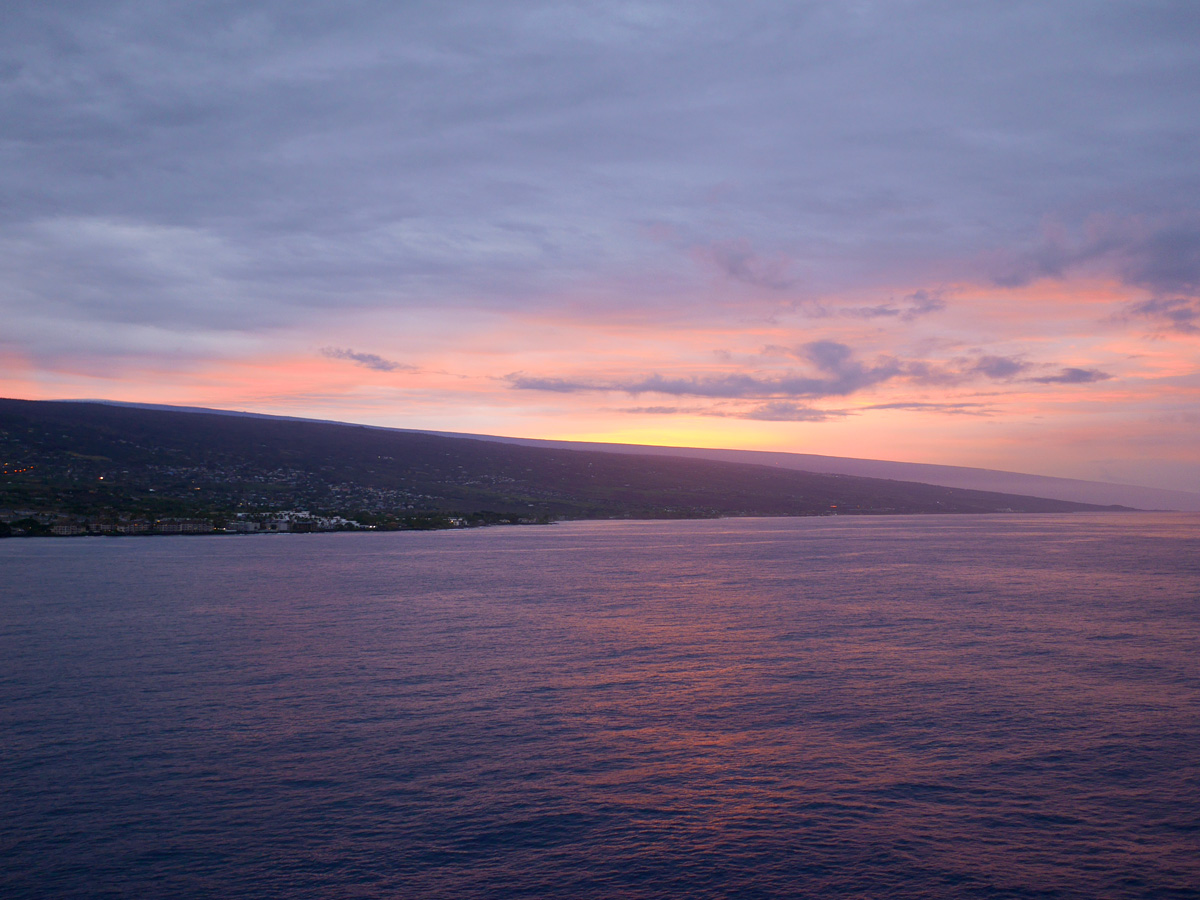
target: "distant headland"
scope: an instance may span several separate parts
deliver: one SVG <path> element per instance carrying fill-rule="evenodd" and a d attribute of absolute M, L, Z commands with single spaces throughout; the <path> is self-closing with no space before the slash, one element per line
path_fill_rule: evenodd
<path fill-rule="evenodd" d="M 568 449 L 313 421 L 95 403 L 0 399 L 0 536 L 115 534 L 248 534 L 354 530 L 419 530 L 549 522 L 562 519 L 639 519 L 1125 510 L 1129 508 L 911 482 L 672 455 Z"/>

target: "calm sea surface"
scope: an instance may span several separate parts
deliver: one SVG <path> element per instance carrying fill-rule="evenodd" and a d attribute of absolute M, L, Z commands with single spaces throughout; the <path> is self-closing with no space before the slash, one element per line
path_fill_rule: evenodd
<path fill-rule="evenodd" d="M 1200 897 L 1200 516 L 1124 515 L 837 518 L 561 524 L 458 532 L 239 537 L 15 539 L 0 543 L 0 897 L 556 898 L 731 897 Z"/>

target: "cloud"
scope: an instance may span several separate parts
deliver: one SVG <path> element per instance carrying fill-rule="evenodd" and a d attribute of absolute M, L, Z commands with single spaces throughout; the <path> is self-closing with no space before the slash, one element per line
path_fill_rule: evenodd
<path fill-rule="evenodd" d="M 789 374 L 771 377 L 741 373 L 675 378 L 667 378 L 657 374 L 638 380 L 613 384 L 612 388 L 632 393 L 652 392 L 677 395 L 688 395 L 727 399 L 765 397 L 813 398 L 849 395 L 873 385 L 888 381 L 903 372 L 902 366 L 894 360 L 883 358 L 874 365 L 866 365 L 854 358 L 852 349 L 846 345 L 832 341 L 814 341 L 785 351 L 796 358 L 807 362 L 825 377 L 811 377 Z"/>
<path fill-rule="evenodd" d="M 1065 367 L 1058 374 L 1031 378 L 1026 380 L 1034 383 L 1047 384 L 1086 384 L 1111 379 L 1113 375 L 1094 369 L 1086 369 L 1071 367 Z"/>
<path fill-rule="evenodd" d="M 844 410 L 822 410 L 788 401 L 773 401 L 748 408 L 732 406 L 701 407 L 653 406 L 626 408 L 621 412 L 663 415 L 693 415 L 766 421 L 790 421 L 819 422 L 837 418 L 843 418 L 851 413 Z"/>
<path fill-rule="evenodd" d="M 520 390 L 544 391 L 558 393 L 574 393 L 581 392 L 619 389 L 601 384 L 567 380 L 567 379 L 526 376 L 520 373 L 512 373 L 504 377 L 511 387 Z"/>
<path fill-rule="evenodd" d="M 922 290 L 905 296 L 905 305 L 897 305 L 893 303 L 881 304 L 869 307 L 842 307 L 837 311 L 842 315 L 853 318 L 869 319 L 882 318 L 894 318 L 907 323 L 912 322 L 923 316 L 944 310 L 947 303 L 938 295 Z"/>
<path fill-rule="evenodd" d="M 904 365 L 890 357 L 880 357 L 874 365 L 867 365 L 855 359 L 853 350 L 847 345 L 832 340 L 820 340 L 802 344 L 788 351 L 795 358 L 806 361 L 829 377 L 812 382 L 812 388 L 801 388 L 799 393 L 810 393 L 816 396 L 847 395 L 870 386 L 884 382 L 904 373 Z M 805 384 L 804 380 L 800 380 L 797 385 Z"/>
<path fill-rule="evenodd" d="M 981 357 L 971 365 L 969 371 L 976 372 L 990 378 L 997 379 L 1005 379 L 1016 375 L 1028 368 L 1029 364 L 1017 358 L 991 355 L 986 355 Z"/>
<path fill-rule="evenodd" d="M 671 406 L 654 406 L 627 408 L 622 412 L 667 415 L 695 415 L 765 421 L 822 422 L 845 418 L 865 411 L 880 410 L 894 410 L 924 412 L 938 412 L 961 415 L 990 415 L 993 411 L 986 405 L 972 402 L 952 403 L 916 401 L 901 401 L 871 405 L 852 409 L 821 409 L 787 400 L 773 400 L 768 402 L 752 406 L 681 407 Z"/>
<path fill-rule="evenodd" d="M 1023 285 L 1042 277 L 1063 278 L 1076 269 L 1097 269 L 1114 275 L 1127 284 L 1163 294 L 1178 293 L 1194 297 L 1200 289 L 1200 217 L 1193 212 L 1162 216 L 1094 216 L 1074 230 L 1059 222 L 1045 223 L 1037 241 L 1023 251 L 1000 254 L 994 262 L 994 279 L 997 284 L 1010 287 Z"/>
<path fill-rule="evenodd" d="M 919 361 L 905 363 L 906 372 L 918 383 L 948 386 L 960 385 L 981 377 L 1002 382 L 1011 382 L 1035 367 L 1033 363 L 1018 357 L 995 355 L 982 355 L 973 359 L 959 360 L 955 365 L 941 366 Z M 1056 374 L 1019 379 L 1027 383 L 1054 384 L 1085 384 L 1111 379 L 1112 375 L 1094 368 L 1064 367 Z"/>
<path fill-rule="evenodd" d="M 1132 317 L 1146 318 L 1158 321 L 1175 331 L 1191 334 L 1200 331 L 1200 299 L 1179 297 L 1172 298 L 1156 298 L 1127 305 L 1119 318 L 1126 321 Z"/>
<path fill-rule="evenodd" d="M 117 4 L 10 4 L 0 38 L 6 155 L 0 174 L 0 233 L 13 242 L 0 281 L 20 288 L 0 298 L 6 324 L 35 304 L 62 303 L 73 320 L 158 321 L 178 327 L 317 328 L 340 310 L 484 308 L 516 311 L 556 303 L 584 284 L 594 314 L 636 293 L 639 304 L 703 316 L 713 288 L 697 275 L 696 260 L 725 279 L 771 292 L 875 289 L 963 270 L 987 248 L 1023 240 L 1043 218 L 1112 207 L 1121 220 L 1159 223 L 1125 235 L 1124 270 L 1136 282 L 1185 297 L 1196 283 L 1197 224 L 1185 215 L 1200 190 L 1193 154 L 1200 113 L 1197 92 L 1163 88 L 1192 80 L 1195 19 L 1188 11 L 1063 2 L 999 12 L 973 4 L 874 4 L 848 15 L 835 4 L 635 4 L 376 4 L 341 19 L 314 0 L 252 6 L 196 4 L 183 16 L 170 4 L 130 0 Z M 1012 278 L 1059 270 L 1097 253 L 1101 239 L 1054 241 Z M 914 298 L 846 308 L 847 317 L 903 320 L 932 314 L 940 301 Z M 50 234 L 38 222 L 121 223 L 125 234 Z M 648 241 L 647 226 L 671 238 Z"/>
<path fill-rule="evenodd" d="M 569 393 L 612 391 L 634 394 L 652 393 L 726 400 L 751 399 L 812 399 L 847 396 L 897 379 L 925 385 L 956 386 L 982 377 L 1005 382 L 1033 367 L 1031 363 L 1016 357 L 985 355 L 960 360 L 949 365 L 920 360 L 903 360 L 881 355 L 871 365 L 858 360 L 849 345 L 823 339 L 788 348 L 772 344 L 764 348 L 764 354 L 785 355 L 804 362 L 817 371 L 816 377 L 789 373 L 774 375 L 740 372 L 668 377 L 656 373 L 642 378 L 611 381 L 528 376 L 517 372 L 505 377 L 513 389 Z M 1106 379 L 1112 376 L 1094 369 L 1064 368 L 1059 374 L 1027 379 L 1039 383 L 1082 384 Z"/>
<path fill-rule="evenodd" d="M 834 341 L 814 341 L 791 348 L 774 347 L 768 348 L 807 362 L 821 374 L 817 377 L 798 375 L 791 373 L 774 376 L 744 373 L 727 373 L 678 377 L 667 377 L 656 373 L 639 379 L 608 381 L 575 380 L 528 376 L 517 372 L 506 377 L 514 389 L 570 393 L 590 391 L 618 391 L 632 394 L 655 393 L 678 396 L 696 396 L 717 399 L 771 398 L 812 398 L 849 395 L 873 385 L 888 381 L 904 372 L 904 366 L 889 358 L 882 358 L 874 365 L 867 365 L 855 359 L 851 347 Z"/>
<path fill-rule="evenodd" d="M 831 388 L 830 382 L 822 379 L 795 377 L 783 377 L 773 378 L 740 373 L 670 378 L 655 374 L 639 380 L 614 384 L 615 389 L 635 394 L 649 392 L 683 396 L 697 396 L 726 399 L 756 397 L 787 396 L 827 396 L 838 391 Z"/>
<path fill-rule="evenodd" d="M 748 410 L 732 414 L 737 417 L 751 420 L 770 421 L 820 422 L 846 417 L 849 413 L 843 410 L 821 410 L 785 401 L 774 401 Z"/>
<path fill-rule="evenodd" d="M 343 349 L 331 347 L 325 347 L 320 350 L 322 355 L 329 358 L 350 361 L 362 367 L 381 372 L 408 371 L 414 371 L 415 367 L 386 359 L 375 354 L 358 352 L 351 349 Z"/>
<path fill-rule="evenodd" d="M 853 359 L 852 350 L 845 345 L 829 341 L 818 341 L 792 349 L 773 347 L 768 349 L 785 352 L 802 359 L 807 359 L 819 368 L 836 376 L 835 380 L 851 388 L 845 393 L 895 378 L 906 378 L 918 383 L 936 385 L 957 385 L 982 377 L 998 380 L 1007 380 L 1028 369 L 1030 364 L 1017 357 L 994 355 L 981 355 L 973 358 L 961 359 L 949 365 L 922 360 L 903 360 L 882 356 L 873 367 L 868 367 Z"/>
<path fill-rule="evenodd" d="M 11 0 L 0 28 L 0 105 L 5 123 L 0 212 L 0 346 L 29 370 L 11 390 L 33 395 L 197 394 L 264 359 L 297 360 L 273 396 L 302 396 L 336 367 L 361 392 L 391 424 L 516 434 L 623 428 L 613 406 L 720 409 L 724 414 L 813 420 L 840 414 L 815 407 L 964 400 L 977 387 L 1016 395 L 1012 422 L 1026 422 L 1036 393 L 1069 420 L 1062 394 L 1096 392 L 1079 372 L 1111 371 L 1106 360 L 1073 354 L 1109 342 L 1094 319 L 1125 301 L 1130 330 L 1184 336 L 1150 349 L 1185 387 L 1147 381 L 1112 427 L 1139 432 L 1135 416 L 1169 401 L 1195 404 L 1193 337 L 1200 326 L 1199 92 L 1195 90 L 1199 18 L 1189 2 L 850 3 L 488 2 L 353 4 L 353 14 L 316 0 L 251 4 Z M 877 413 L 879 443 L 926 457 L 971 455 L 971 440 L 1016 462 L 1030 443 L 998 429 L 887 432 L 893 414 Z M 389 349 L 409 362 L 473 373 L 397 394 L 403 376 Z M 1069 282 L 1043 292 L 978 290 L 991 277 L 1015 285 L 1051 274 Z M 768 342 L 795 344 L 784 358 L 746 360 L 745 351 Z M 1087 455 L 1073 449 L 1035 462 L 1069 470 Z M 704 341 L 736 351 L 724 360 L 700 355 Z M 1116 279 L 1134 287 L 1114 302 L 1107 286 Z M 481 365 L 494 375 L 521 370 L 506 383 L 477 376 Z M 747 428 L 727 427 L 719 440 L 740 443 Z M 73 388 L 81 359 L 95 378 Z"/>
<path fill-rule="evenodd" d="M 1194 295 L 1200 288 L 1200 217 L 1189 217 L 1148 228 L 1124 249 L 1121 271 L 1126 280 L 1134 284 L 1147 287 L 1161 293 L 1179 292 Z"/>
<path fill-rule="evenodd" d="M 261 295 L 250 303 L 248 261 L 239 250 L 211 229 L 148 224 L 117 217 L 53 216 L 0 230 L 0 306 L 9 321 L 48 309 L 66 321 L 95 324 L 110 323 L 133 327 L 151 325 L 190 333 L 198 329 L 224 332 L 263 330 L 281 322 L 280 308 Z"/>
<path fill-rule="evenodd" d="M 872 383 L 884 380 L 889 376 L 864 373 L 857 377 L 815 378 L 796 376 L 769 377 L 742 373 L 671 377 L 654 374 L 636 380 L 593 381 L 535 377 L 513 374 L 506 378 L 513 389 L 571 393 L 602 391 L 614 391 L 632 394 L 655 393 L 676 396 L 692 396 L 716 399 L 734 399 L 780 397 L 820 397 L 848 395 Z"/>
<path fill-rule="evenodd" d="M 696 258 L 714 267 L 726 277 L 752 286 L 781 291 L 795 286 L 797 280 L 788 273 L 792 262 L 785 256 L 766 258 L 755 252 L 747 239 L 716 242 L 694 249 Z"/>
<path fill-rule="evenodd" d="M 687 408 L 672 406 L 643 406 L 639 407 L 622 408 L 620 412 L 635 414 L 664 415 L 691 414 L 702 414 L 706 410 L 694 408 Z"/>
<path fill-rule="evenodd" d="M 901 401 L 890 403 L 878 404 L 862 407 L 863 410 L 893 410 L 916 411 L 933 411 L 951 414 L 976 415 L 986 415 L 991 414 L 990 408 L 983 404 L 975 403 L 954 403 L 907 401 Z"/>

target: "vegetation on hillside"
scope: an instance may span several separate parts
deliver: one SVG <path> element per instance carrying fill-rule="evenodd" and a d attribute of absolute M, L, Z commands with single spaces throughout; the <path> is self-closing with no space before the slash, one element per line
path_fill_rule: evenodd
<path fill-rule="evenodd" d="M 759 466 L 678 457 L 640 456 L 534 447 L 339 424 L 79 403 L 0 400 L 0 510 L 10 522 L 30 514 L 74 517 L 80 521 L 193 518 L 219 523 L 286 510 L 341 517 L 380 528 L 420 527 L 569 518 L 689 518 L 693 517 L 1017 511 L 1045 513 L 1099 508 L 1083 504 L 860 477 L 810 473 Z"/>

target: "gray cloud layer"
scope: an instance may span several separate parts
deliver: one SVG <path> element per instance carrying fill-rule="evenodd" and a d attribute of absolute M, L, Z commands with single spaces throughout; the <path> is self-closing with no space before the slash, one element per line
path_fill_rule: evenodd
<path fill-rule="evenodd" d="M 321 350 L 322 355 L 330 358 L 350 361 L 369 369 L 382 372 L 407 371 L 412 371 L 415 367 L 386 359 L 376 354 L 357 352 L 351 349 L 346 349 L 327 347 Z"/>
<path fill-rule="evenodd" d="M 671 378 L 656 374 L 632 380 L 614 381 L 576 380 L 530 376 L 515 372 L 506 378 L 514 389 L 566 393 L 614 391 L 637 395 L 645 393 L 725 399 L 748 399 L 785 398 L 811 399 L 849 396 L 879 384 L 899 379 L 922 385 L 960 385 L 983 377 L 995 381 L 1010 381 L 1036 367 L 1021 359 L 989 355 L 961 360 L 955 365 L 881 357 L 870 365 L 856 358 L 851 347 L 832 341 L 814 341 L 794 348 L 768 347 L 766 352 L 777 355 L 786 354 L 804 362 L 820 374 L 815 376 L 727 373 Z M 1058 373 L 1024 378 L 1023 382 L 1043 384 L 1086 384 L 1108 379 L 1113 376 L 1095 369 L 1064 367 Z M 799 408 L 789 404 L 763 406 L 764 418 L 773 408 L 795 414 Z M 880 405 L 872 408 L 914 408 L 928 404 L 901 403 Z M 960 410 L 974 405 L 952 404 Z M 827 414 L 806 410 L 814 416 Z"/>
<path fill-rule="evenodd" d="M 657 287 L 642 303 L 683 303 L 715 278 L 723 291 L 823 291 L 879 282 L 928 282 L 927 274 L 980 261 L 1001 281 L 1012 283 L 1082 265 L 1102 265 L 1178 305 L 1132 312 L 1191 327 L 1198 273 L 1200 170 L 1194 163 L 1200 116 L 1200 7 L 1190 2 L 837 3 L 465 2 L 456 4 L 91 2 L 11 0 L 0 35 L 0 115 L 5 123 L 0 185 L 0 306 L 11 324 L 38 307 L 76 322 L 156 322 L 164 327 L 256 330 L 295 322 L 332 309 L 458 304 L 505 308 L 541 302 L 563 286 L 616 284 L 633 276 Z M 904 318 L 936 310 L 920 302 L 858 309 L 860 317 Z M 1048 219 L 1061 223 L 1063 237 L 1037 237 Z M 1029 247 L 998 261 L 995 249 Z"/>
<path fill-rule="evenodd" d="M 882 304 L 870 307 L 844 307 L 837 311 L 841 314 L 854 318 L 871 319 L 883 319 L 894 318 L 904 322 L 911 322 L 929 314 L 939 312 L 945 308 L 945 302 L 940 296 L 922 289 L 907 296 L 903 305 L 898 305 L 894 303 Z"/>
<path fill-rule="evenodd" d="M 1158 322 L 1170 329 L 1183 333 L 1195 333 L 1200 330 L 1196 323 L 1200 321 L 1200 299 L 1177 297 L 1170 298 L 1153 298 L 1146 301 L 1129 304 L 1124 311 L 1124 319 L 1143 318 Z"/>
<path fill-rule="evenodd" d="M 1086 369 L 1071 367 L 1065 367 L 1058 374 L 1029 378 L 1029 382 L 1044 384 L 1086 384 L 1111 379 L 1111 375 L 1095 369 Z"/>

